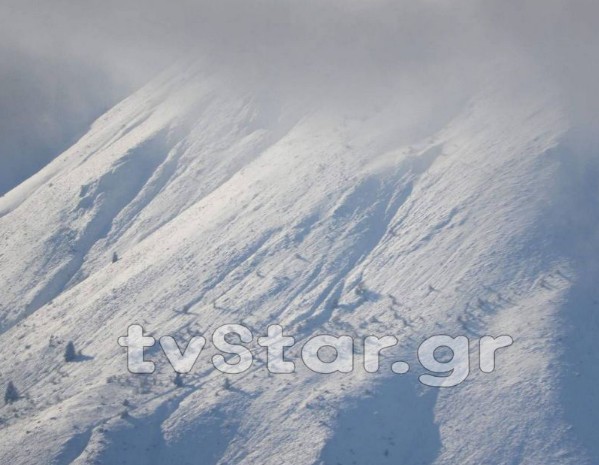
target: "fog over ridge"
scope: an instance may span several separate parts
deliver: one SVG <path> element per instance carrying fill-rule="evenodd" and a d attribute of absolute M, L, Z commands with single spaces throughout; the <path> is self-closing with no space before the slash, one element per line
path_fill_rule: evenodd
<path fill-rule="evenodd" d="M 77 2 L 73 0 L 42 2 L 31 0 L 1 0 L 0 5 L 0 77 L 0 193 L 7 191 L 67 147 L 98 115 L 175 61 L 199 56 L 212 71 L 243 85 L 262 86 L 278 98 L 300 98 L 333 105 L 337 102 L 377 103 L 406 97 L 411 104 L 416 101 L 431 114 L 450 110 L 492 73 L 534 87 L 539 79 L 555 82 L 574 123 L 587 126 L 586 134 L 592 133 L 599 104 L 594 87 L 599 77 L 595 56 L 599 43 L 592 21 L 599 12 L 599 5 L 591 0 L 525 0 L 513 4 L 503 1 L 446 1 L 436 0 L 406 1 L 308 0 L 301 2 L 266 0 L 245 1 L 137 0 Z"/>

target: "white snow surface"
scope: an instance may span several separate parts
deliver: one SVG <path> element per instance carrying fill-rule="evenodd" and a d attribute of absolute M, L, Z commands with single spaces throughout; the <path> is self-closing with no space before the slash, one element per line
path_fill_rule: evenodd
<path fill-rule="evenodd" d="M 581 221 L 577 211 L 596 210 L 597 178 L 583 184 L 587 160 L 568 145 L 569 125 L 550 88 L 516 89 L 490 84 L 476 92 L 442 123 L 410 138 L 394 125 L 395 106 L 341 110 L 314 108 L 231 90 L 204 71 L 180 67 L 170 70 L 101 117 L 83 138 L 35 176 L 0 199 L 0 382 L 14 381 L 23 398 L 0 409 L 0 464 L 366 464 L 447 465 L 466 464 L 589 465 L 599 463 L 597 373 L 592 337 L 597 320 L 590 251 L 596 251 L 594 212 Z M 314 334 L 395 335 L 401 344 L 388 352 L 379 374 L 372 374 L 318 375 L 302 367 L 293 349 L 298 368 L 294 375 L 269 375 L 264 366 L 264 350 L 254 344 L 256 363 L 246 374 L 228 377 L 211 368 L 209 352 L 204 352 L 181 389 L 173 384 L 174 373 L 157 347 L 147 353 L 159 370 L 152 376 L 133 375 L 127 372 L 125 351 L 116 342 L 136 322 L 154 336 L 175 335 L 182 346 L 194 335 L 206 335 L 224 323 L 242 323 L 253 329 L 255 337 L 264 335 L 269 324 L 281 324 L 300 344 Z M 498 354 L 496 372 L 482 375 L 473 359 L 470 378 L 457 388 L 434 389 L 418 383 L 417 345 L 433 334 L 467 335 L 475 358 L 478 336 L 511 334 L 516 344 Z M 63 352 L 69 340 L 86 356 L 77 363 L 64 363 Z M 410 375 L 391 375 L 388 363 L 400 358 L 412 364 Z"/>

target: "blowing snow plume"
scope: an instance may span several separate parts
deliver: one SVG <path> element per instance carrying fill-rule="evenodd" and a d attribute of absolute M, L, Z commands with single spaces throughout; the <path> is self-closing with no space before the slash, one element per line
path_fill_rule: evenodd
<path fill-rule="evenodd" d="M 490 465 L 519 464 L 593 465 L 599 462 L 594 335 L 598 329 L 595 255 L 599 254 L 596 129 L 594 2 L 502 2 L 206 1 L 5 2 L 0 22 L 3 43 L 2 120 L 5 124 L 0 172 L 11 189 L 0 200 L 0 381 L 6 401 L 0 409 L 0 463 L 23 464 L 325 464 Z"/>

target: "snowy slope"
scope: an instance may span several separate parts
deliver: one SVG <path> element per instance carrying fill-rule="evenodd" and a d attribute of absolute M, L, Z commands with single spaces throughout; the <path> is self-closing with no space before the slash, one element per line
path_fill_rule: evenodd
<path fill-rule="evenodd" d="M 395 102 L 383 108 L 340 111 L 275 100 L 230 89 L 194 66 L 167 72 L 100 118 L 83 138 L 33 178 L 0 199 L 1 382 L 14 381 L 25 398 L 1 409 L 0 463 L 23 464 L 37 463 L 358 464 L 593 464 L 599 460 L 598 438 L 591 420 L 597 409 L 590 341 L 576 334 L 593 324 L 592 262 L 582 259 L 596 249 L 594 217 L 581 224 L 571 208 L 598 199 L 595 179 L 579 178 L 589 162 L 568 144 L 569 126 L 551 89 L 515 89 L 491 84 L 478 91 L 442 124 L 413 139 L 394 126 Z M 414 364 L 417 346 L 433 334 L 476 336 L 510 334 L 517 343 L 500 355 L 496 373 L 482 375 L 474 364 L 471 378 L 459 387 L 438 390 L 417 383 L 418 368 L 406 376 L 391 375 L 387 366 L 380 374 L 317 375 L 298 365 L 297 374 L 269 376 L 263 365 L 264 352 L 255 345 L 257 364 L 246 374 L 229 377 L 232 388 L 224 388 L 225 376 L 212 369 L 205 352 L 181 389 L 175 387 L 163 354 L 153 349 L 149 357 L 157 361 L 158 371 L 153 377 L 128 374 L 123 350 L 116 341 L 135 322 L 156 336 L 175 335 L 183 341 L 227 323 L 243 323 L 262 336 L 269 324 L 279 323 L 300 342 L 315 334 L 396 335 L 401 344 L 391 352 Z M 78 363 L 64 364 L 64 345 L 71 339 L 87 358 Z"/>

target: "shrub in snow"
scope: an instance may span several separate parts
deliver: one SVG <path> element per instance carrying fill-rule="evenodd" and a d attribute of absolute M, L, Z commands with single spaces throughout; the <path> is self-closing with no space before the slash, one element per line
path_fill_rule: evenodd
<path fill-rule="evenodd" d="M 183 377 L 178 372 L 174 380 L 174 384 L 178 387 L 183 387 L 184 385 Z"/>
<path fill-rule="evenodd" d="M 112 258 L 112 263 L 114 263 L 118 262 L 119 258 L 118 253 L 116 252 L 114 252 Z"/>

